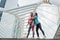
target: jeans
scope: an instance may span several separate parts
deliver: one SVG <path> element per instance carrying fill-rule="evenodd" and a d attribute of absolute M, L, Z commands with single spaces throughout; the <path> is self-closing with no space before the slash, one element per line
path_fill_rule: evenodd
<path fill-rule="evenodd" d="M 30 31 L 32 28 L 31 24 L 28 30 L 27 39 L 29 35 L 30 33 Z M 34 31 L 32 31 L 33 33 L 33 38 L 34 36 Z"/>
<path fill-rule="evenodd" d="M 45 36 L 45 35 L 44 31 L 43 31 L 40 23 L 36 25 L 36 31 L 38 38 L 39 36 L 38 30 L 40 29 L 43 35 Z"/>

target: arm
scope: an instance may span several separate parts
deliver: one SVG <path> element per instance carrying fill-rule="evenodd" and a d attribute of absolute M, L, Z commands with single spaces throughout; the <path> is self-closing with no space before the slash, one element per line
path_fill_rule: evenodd
<path fill-rule="evenodd" d="M 26 24 L 26 29 L 29 24 L 29 21 L 27 25 Z"/>

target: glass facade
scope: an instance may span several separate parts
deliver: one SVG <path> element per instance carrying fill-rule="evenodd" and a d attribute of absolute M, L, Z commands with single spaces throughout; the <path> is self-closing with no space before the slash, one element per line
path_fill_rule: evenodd
<path fill-rule="evenodd" d="M 1 21 L 2 12 L 1 10 L 0 13 L 0 19 Z"/>
<path fill-rule="evenodd" d="M 4 8 L 5 6 L 6 0 L 0 0 L 0 8 Z M 0 19 L 1 21 L 1 17 L 3 12 L 1 10 L 0 12 Z"/>
<path fill-rule="evenodd" d="M 0 0 L 0 7 L 4 8 L 6 1 L 7 0 Z"/>

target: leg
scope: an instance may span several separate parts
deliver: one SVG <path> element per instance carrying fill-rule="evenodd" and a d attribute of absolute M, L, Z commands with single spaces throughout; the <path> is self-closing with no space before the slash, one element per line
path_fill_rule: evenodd
<path fill-rule="evenodd" d="M 40 22 L 39 25 L 38 25 L 43 35 L 45 36 L 44 30 L 43 32 Z"/>
<path fill-rule="evenodd" d="M 28 37 L 31 29 L 31 25 L 28 30 L 27 39 Z"/>
<path fill-rule="evenodd" d="M 33 35 L 33 39 L 34 37 L 34 31 L 32 31 Z"/>
<path fill-rule="evenodd" d="M 33 37 L 34 39 L 34 25 L 32 28 Z"/>
<path fill-rule="evenodd" d="M 38 29 L 38 25 L 37 24 L 36 29 L 37 37 L 39 37 Z"/>

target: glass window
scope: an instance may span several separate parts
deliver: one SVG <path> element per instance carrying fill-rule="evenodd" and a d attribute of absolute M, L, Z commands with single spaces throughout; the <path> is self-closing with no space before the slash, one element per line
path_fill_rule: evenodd
<path fill-rule="evenodd" d="M 0 4 L 1 2 L 1 0 L 0 0 Z"/>
<path fill-rule="evenodd" d="M 0 0 L 0 7 L 4 8 L 6 1 L 7 0 Z"/>

